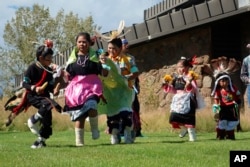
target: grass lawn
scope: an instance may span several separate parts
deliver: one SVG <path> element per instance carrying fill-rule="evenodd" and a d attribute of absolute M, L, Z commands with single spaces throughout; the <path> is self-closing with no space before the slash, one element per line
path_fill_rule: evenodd
<path fill-rule="evenodd" d="M 31 132 L 6 132 L 0 131 L 0 166 L 3 167 L 30 167 L 28 166 L 37 167 L 43 166 L 78 167 L 229 167 L 229 160 L 230 150 L 250 150 L 250 132 L 242 132 L 236 133 L 236 140 L 234 141 L 227 140 L 223 141 L 215 140 L 215 133 L 198 133 L 197 136 L 198 140 L 195 142 L 188 142 L 188 137 L 183 138 L 179 138 L 177 132 L 148 133 L 144 133 L 144 137 L 137 138 L 135 143 L 127 145 L 122 143 L 118 145 L 110 145 L 109 135 L 108 135 L 103 132 L 101 134 L 101 138 L 97 140 L 91 140 L 91 132 L 85 132 L 85 146 L 78 148 L 74 146 L 75 142 L 74 133 L 73 129 L 66 131 L 55 131 L 52 137 L 46 141 L 48 147 L 39 149 L 31 149 L 30 147 L 36 138 Z"/>

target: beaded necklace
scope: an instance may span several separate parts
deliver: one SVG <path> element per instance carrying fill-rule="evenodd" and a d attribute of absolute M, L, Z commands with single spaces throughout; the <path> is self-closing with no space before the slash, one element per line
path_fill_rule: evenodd
<path fill-rule="evenodd" d="M 37 63 L 36 61 L 37 66 L 50 73 L 53 74 L 54 72 L 49 70 L 42 65 L 38 60 Z"/>
<path fill-rule="evenodd" d="M 89 59 L 89 54 L 83 56 L 78 56 L 77 62 L 76 62 L 79 65 L 83 67 L 85 67 L 86 62 Z M 83 62 L 82 59 L 83 59 Z M 84 59 L 83 58 L 84 58 Z"/>

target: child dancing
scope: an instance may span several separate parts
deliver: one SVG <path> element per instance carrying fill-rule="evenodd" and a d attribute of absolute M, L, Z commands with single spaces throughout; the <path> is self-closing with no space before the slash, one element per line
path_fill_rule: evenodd
<path fill-rule="evenodd" d="M 234 131 L 237 126 L 239 123 L 239 105 L 241 102 L 241 94 L 237 88 L 233 84 L 229 75 L 229 70 L 224 67 L 226 66 L 221 63 L 217 69 L 214 73 L 215 81 L 214 88 L 211 94 L 214 100 L 214 103 L 212 109 L 214 113 L 218 116 L 218 121 L 216 129 L 217 133 L 217 137 L 219 140 L 228 139 L 235 140 L 235 135 Z"/>
<path fill-rule="evenodd" d="M 197 87 L 196 80 L 198 76 L 192 71 L 188 70 L 193 67 L 194 62 L 194 58 L 192 59 L 187 59 L 183 57 L 178 61 L 177 66 L 177 73 L 175 73 L 171 76 L 172 75 L 167 75 L 164 77 L 163 88 L 166 93 L 173 93 L 174 95 L 171 104 L 170 108 L 171 108 L 170 112 L 171 112 L 170 116 L 169 121 L 173 128 L 181 128 L 181 132 L 179 136 L 184 137 L 188 132 L 189 136 L 189 141 L 195 141 L 196 139 L 195 125 L 196 121 L 196 115 L 195 117 L 197 102 L 195 94 L 197 91 Z"/>
<path fill-rule="evenodd" d="M 28 120 L 28 127 L 30 128 L 31 132 L 38 136 L 38 138 L 30 148 L 40 148 L 46 146 L 45 141 L 47 139 L 52 135 L 52 113 L 51 111 L 53 107 L 59 112 L 61 112 L 61 106 L 57 104 L 54 100 L 50 99 L 50 92 L 56 95 L 59 93 L 59 87 L 54 87 L 54 82 L 52 69 L 48 66 L 52 63 L 53 50 L 45 44 L 37 48 L 36 55 L 36 62 L 30 65 L 25 73 L 24 78 L 22 85 L 26 90 L 25 95 L 28 103 L 38 109 L 38 112 L 30 117 Z M 38 125 L 39 122 L 41 125 L 39 129 Z"/>

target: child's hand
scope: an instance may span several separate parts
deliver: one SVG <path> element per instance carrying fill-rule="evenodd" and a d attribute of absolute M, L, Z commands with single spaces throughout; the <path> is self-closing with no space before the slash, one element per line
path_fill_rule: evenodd
<path fill-rule="evenodd" d="M 168 89 L 168 85 L 169 87 L 168 83 L 164 82 L 162 82 L 161 87 L 163 89 Z"/>
<path fill-rule="evenodd" d="M 44 90 L 42 86 L 38 87 L 35 87 L 35 91 L 38 95 L 43 94 Z"/>
<path fill-rule="evenodd" d="M 35 91 L 36 91 L 37 94 L 43 94 L 44 92 L 44 91 L 48 85 L 48 82 L 45 82 L 42 86 L 36 87 Z"/>
<path fill-rule="evenodd" d="M 57 83 L 56 87 L 54 88 L 53 93 L 54 96 L 58 96 L 60 91 L 60 83 Z"/>

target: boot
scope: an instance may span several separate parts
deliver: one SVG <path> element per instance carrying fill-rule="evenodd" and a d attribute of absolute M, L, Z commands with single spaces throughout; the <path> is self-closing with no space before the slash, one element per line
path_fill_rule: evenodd
<path fill-rule="evenodd" d="M 219 129 L 219 127 L 217 133 L 218 131 L 218 135 L 217 135 L 219 140 L 224 140 L 225 139 L 225 135 L 226 135 L 225 129 Z"/>
<path fill-rule="evenodd" d="M 179 137 L 181 138 L 185 137 L 188 132 L 186 127 L 182 126 L 180 127 L 181 129 L 181 133 L 180 131 Z"/>
<path fill-rule="evenodd" d="M 89 119 L 92 135 L 92 139 L 94 139 L 94 140 L 99 138 L 100 136 L 100 134 L 98 128 L 98 116 L 94 117 L 89 117 Z"/>
<path fill-rule="evenodd" d="M 120 134 L 118 133 L 120 133 L 118 129 L 114 128 L 113 127 L 111 134 L 111 144 L 119 144 L 121 140 L 120 138 Z"/>
<path fill-rule="evenodd" d="M 84 129 L 79 128 L 75 128 L 75 132 L 76 146 L 79 147 L 83 146 L 84 144 Z"/>
<path fill-rule="evenodd" d="M 196 139 L 196 135 L 195 128 L 188 128 L 187 131 L 188 129 L 189 137 L 189 141 L 195 141 Z"/>
<path fill-rule="evenodd" d="M 229 130 L 231 131 L 226 131 L 226 139 L 235 140 L 235 135 L 234 130 Z"/>
<path fill-rule="evenodd" d="M 130 144 L 134 142 L 132 135 L 132 127 L 130 127 L 126 126 L 124 130 L 124 141 L 126 144 Z"/>

